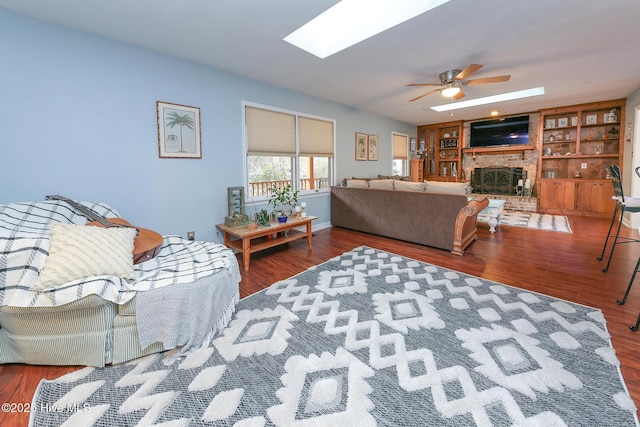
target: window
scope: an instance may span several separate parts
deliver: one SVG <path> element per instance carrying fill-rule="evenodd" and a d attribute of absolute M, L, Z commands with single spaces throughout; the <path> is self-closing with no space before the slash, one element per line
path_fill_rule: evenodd
<path fill-rule="evenodd" d="M 392 133 L 393 147 L 393 174 L 403 176 L 408 175 L 408 135 L 396 133 Z"/>
<path fill-rule="evenodd" d="M 305 116 L 300 114 L 261 107 L 245 105 L 245 124 L 247 151 L 247 179 L 248 197 L 268 197 L 270 187 L 283 187 L 291 183 L 294 190 L 299 190 L 301 195 L 307 192 L 327 191 L 332 184 L 334 145 L 335 137 L 334 132 L 335 120 Z"/>

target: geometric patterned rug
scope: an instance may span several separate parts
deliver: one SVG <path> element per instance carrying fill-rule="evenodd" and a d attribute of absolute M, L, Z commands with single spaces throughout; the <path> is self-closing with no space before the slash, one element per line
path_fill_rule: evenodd
<path fill-rule="evenodd" d="M 42 380 L 34 397 L 31 426 L 67 425 L 72 426 L 188 425 L 265 426 L 639 426 L 635 406 L 627 392 L 601 311 L 367 247 L 360 247 L 241 300 L 231 322 L 210 344 L 167 366 L 161 353 L 106 368 L 85 368 L 54 380 Z"/>
<path fill-rule="evenodd" d="M 568 233 L 572 233 L 568 218 L 562 215 L 558 215 L 542 214 L 534 212 L 524 212 L 520 211 L 504 210 L 502 214 L 501 225 L 515 226 L 543 230 Z M 478 221 L 487 222 L 490 218 L 486 215 L 478 215 Z"/>

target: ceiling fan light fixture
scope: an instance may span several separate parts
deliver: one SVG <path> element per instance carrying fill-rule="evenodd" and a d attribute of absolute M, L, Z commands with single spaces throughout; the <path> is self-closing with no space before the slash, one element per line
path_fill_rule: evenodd
<path fill-rule="evenodd" d="M 448 86 L 443 89 L 442 89 L 441 93 L 443 96 L 448 98 L 453 97 L 458 94 L 461 90 L 461 88 L 460 87 L 449 84 Z"/>

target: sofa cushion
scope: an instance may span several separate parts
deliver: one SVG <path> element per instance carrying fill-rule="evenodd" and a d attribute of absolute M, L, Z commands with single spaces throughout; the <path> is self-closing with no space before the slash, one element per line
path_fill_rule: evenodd
<path fill-rule="evenodd" d="M 106 275 L 111 275 L 128 279 L 133 278 L 133 256 L 134 241 L 137 231 L 133 228 L 122 228 L 118 227 L 106 228 L 89 226 L 55 223 L 51 225 L 49 253 L 44 266 L 36 282 L 33 286 L 33 290 L 41 290 L 75 280 L 93 276 Z"/>
<path fill-rule="evenodd" d="M 425 181 L 425 191 L 432 193 L 449 194 L 464 195 L 468 195 L 469 185 L 466 181 L 462 183 L 453 182 Z"/>
<path fill-rule="evenodd" d="M 369 188 L 368 181 L 361 179 L 347 179 L 346 182 L 346 187 L 359 188 Z"/>
<path fill-rule="evenodd" d="M 394 189 L 401 191 L 408 191 L 425 192 L 425 182 L 407 182 L 398 180 L 394 182 Z"/>
<path fill-rule="evenodd" d="M 341 182 L 341 186 L 343 187 L 347 187 L 347 181 L 350 180 L 362 180 L 366 182 L 368 182 L 373 179 L 377 179 L 376 178 L 366 177 L 352 177 L 350 178 L 344 178 Z"/>
<path fill-rule="evenodd" d="M 373 180 L 369 181 L 369 188 L 373 189 L 392 190 L 394 189 L 394 180 L 392 179 L 379 179 L 377 180 Z"/>

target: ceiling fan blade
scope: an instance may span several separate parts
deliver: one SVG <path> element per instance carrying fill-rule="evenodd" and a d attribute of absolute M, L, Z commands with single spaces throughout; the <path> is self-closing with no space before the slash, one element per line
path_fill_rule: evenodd
<path fill-rule="evenodd" d="M 455 76 L 456 81 L 457 80 L 464 80 L 476 72 L 481 68 L 484 66 L 480 64 L 471 64 Z"/>
<path fill-rule="evenodd" d="M 412 102 L 427 96 L 433 93 L 440 91 L 442 89 L 435 89 L 433 90 L 428 92 L 410 100 L 409 102 Z"/>
<path fill-rule="evenodd" d="M 466 95 L 465 94 L 461 89 L 453 98 L 457 100 L 462 98 Z"/>
<path fill-rule="evenodd" d="M 407 84 L 406 86 L 410 87 L 417 86 L 441 86 L 441 84 L 437 83 L 415 83 L 411 84 Z"/>
<path fill-rule="evenodd" d="M 473 85 L 490 83 L 505 82 L 509 80 L 511 76 L 509 75 L 502 75 L 504 76 L 499 76 L 483 78 L 469 80 L 465 83 L 468 85 Z"/>

